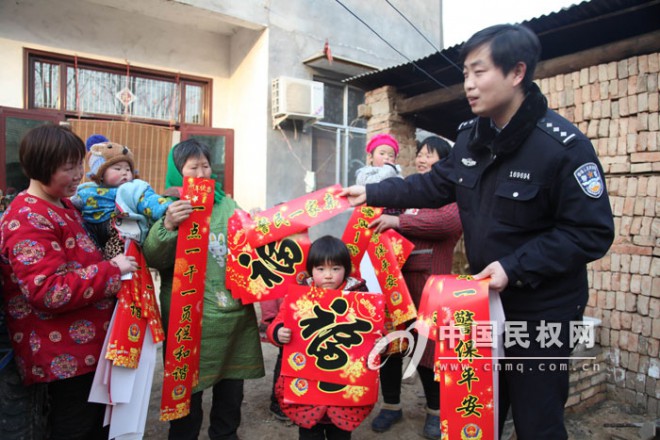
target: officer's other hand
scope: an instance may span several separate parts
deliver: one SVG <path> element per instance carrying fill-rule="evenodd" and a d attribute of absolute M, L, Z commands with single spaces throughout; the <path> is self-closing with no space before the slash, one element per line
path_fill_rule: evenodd
<path fill-rule="evenodd" d="M 348 201 L 352 206 L 356 206 L 362 204 L 366 202 L 366 187 L 359 185 L 355 185 L 342 189 L 338 194 L 339 197 L 343 196 L 347 197 Z"/>
<path fill-rule="evenodd" d="M 379 233 L 383 232 L 389 229 L 397 229 L 399 226 L 399 217 L 385 214 L 384 214 L 369 224 L 369 228 L 374 230 L 374 232 Z"/>
<path fill-rule="evenodd" d="M 508 284 L 508 277 L 501 264 L 497 260 L 496 262 L 491 263 L 479 273 L 473 276 L 474 280 L 478 280 L 490 277 L 489 288 L 499 293 L 500 292 L 505 289 Z"/>

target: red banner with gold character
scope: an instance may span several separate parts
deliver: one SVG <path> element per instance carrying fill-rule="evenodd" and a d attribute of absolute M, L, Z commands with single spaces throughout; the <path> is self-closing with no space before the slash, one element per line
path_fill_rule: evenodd
<path fill-rule="evenodd" d="M 348 405 L 363 405 L 375 402 L 363 400 L 370 395 L 364 387 L 375 392 L 377 398 L 378 371 L 368 367 L 368 356 L 376 341 L 382 334 L 383 327 L 384 307 L 382 295 L 374 293 L 330 290 L 306 286 L 292 286 L 282 305 L 285 311 L 284 326 L 292 330 L 291 342 L 284 346 L 281 375 L 294 378 L 323 382 L 310 387 L 303 393 L 288 389 L 296 396 L 291 396 L 293 403 L 302 403 L 312 395 L 321 399 L 314 402 Z M 342 385 L 362 388 L 350 390 Z M 303 382 L 299 382 L 294 386 L 301 387 Z"/>
<path fill-rule="evenodd" d="M 438 307 L 432 298 L 438 298 L 440 308 L 433 311 L 429 308 L 423 312 L 428 316 L 437 315 L 437 335 L 435 371 L 440 384 L 440 405 L 443 434 L 447 435 L 449 439 L 486 439 L 497 438 L 496 419 L 497 398 L 494 393 L 496 386 L 494 380 L 493 349 L 497 333 L 491 318 L 489 300 L 488 280 L 474 281 L 471 276 L 457 275 L 431 276 L 425 287 L 425 294 L 430 300 L 430 307 Z"/>
<path fill-rule="evenodd" d="M 310 244 L 308 233 L 304 231 L 264 245 L 255 249 L 246 241 L 246 224 L 251 222 L 249 215 L 243 211 L 237 210 L 235 214 L 230 217 L 228 225 L 228 248 L 226 284 L 233 297 L 241 300 L 243 304 L 274 299 L 285 296 L 289 285 L 300 284 L 306 276 L 306 260 Z"/>
<path fill-rule="evenodd" d="M 199 378 L 199 365 L 201 326 L 203 307 L 204 287 L 208 249 L 210 220 L 212 212 L 215 180 L 211 179 L 193 178 L 185 177 L 183 188 L 183 198 L 191 201 L 194 211 L 179 227 L 171 300 L 166 346 L 163 387 L 161 401 L 161 420 L 167 421 L 183 417 L 190 413 L 190 402 L 192 390 Z"/>

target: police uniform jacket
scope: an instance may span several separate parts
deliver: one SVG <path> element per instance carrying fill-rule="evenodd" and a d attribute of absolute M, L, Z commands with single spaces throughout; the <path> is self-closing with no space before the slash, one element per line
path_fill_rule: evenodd
<path fill-rule="evenodd" d="M 464 232 L 467 255 L 472 273 L 478 273 L 493 261 L 500 261 L 510 281 L 501 295 L 507 320 L 551 320 L 564 321 L 579 319 L 588 299 L 587 263 L 604 256 L 613 240 L 613 218 L 601 167 L 590 140 L 565 119 L 547 108 L 547 101 L 536 85 L 532 86 L 522 105 L 509 123 L 500 132 L 493 127 L 489 118 L 475 118 L 460 125 L 456 144 L 447 158 L 435 164 L 431 172 L 366 186 L 367 204 L 373 206 L 432 208 L 457 201 Z"/>

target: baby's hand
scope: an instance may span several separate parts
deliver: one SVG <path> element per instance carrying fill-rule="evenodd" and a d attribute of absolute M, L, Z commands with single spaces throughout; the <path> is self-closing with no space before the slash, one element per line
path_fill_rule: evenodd
<path fill-rule="evenodd" d="M 278 329 L 277 334 L 277 339 L 283 344 L 288 344 L 291 340 L 291 333 L 292 335 L 291 329 L 284 327 L 282 327 Z"/>

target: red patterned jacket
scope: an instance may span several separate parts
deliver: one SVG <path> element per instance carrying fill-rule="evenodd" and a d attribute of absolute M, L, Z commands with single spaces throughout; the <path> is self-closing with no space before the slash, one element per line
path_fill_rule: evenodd
<path fill-rule="evenodd" d="M 121 287 L 120 270 L 108 261 L 104 261 L 100 252 L 83 228 L 81 215 L 68 200 L 62 200 L 63 208 L 54 205 L 23 192 L 16 197 L 0 220 L 0 266 L 3 282 L 2 303 L 18 367 L 26 385 L 38 382 L 49 382 L 81 375 L 95 370 L 115 302 L 115 295 Z"/>

